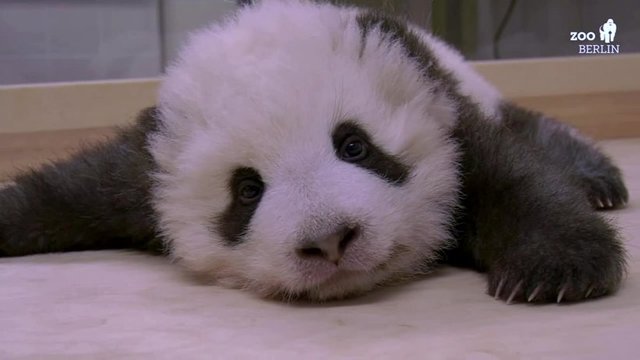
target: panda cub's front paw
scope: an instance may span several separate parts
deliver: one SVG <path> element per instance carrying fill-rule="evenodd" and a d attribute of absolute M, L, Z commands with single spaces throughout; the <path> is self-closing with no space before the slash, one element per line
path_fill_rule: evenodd
<path fill-rule="evenodd" d="M 507 252 L 489 271 L 488 293 L 498 299 L 502 299 L 508 303 L 519 302 L 547 303 L 552 302 L 576 302 L 613 293 L 619 286 L 625 271 L 625 261 L 624 250 L 616 238 L 609 238 L 593 243 L 594 239 L 573 242 L 569 239 L 543 243 L 529 243 Z"/>
<path fill-rule="evenodd" d="M 592 208 L 602 210 L 624 207 L 628 201 L 628 192 L 623 179 L 622 173 L 618 167 L 606 156 L 595 148 L 591 148 L 587 155 L 577 162 L 577 175 L 582 187 L 586 193 Z"/>
<path fill-rule="evenodd" d="M 611 164 L 607 164 L 610 165 L 600 173 L 587 176 L 583 179 L 583 183 L 586 190 L 590 202 L 593 208 L 601 210 L 624 207 L 628 200 L 628 192 L 624 183 L 620 170 Z"/>

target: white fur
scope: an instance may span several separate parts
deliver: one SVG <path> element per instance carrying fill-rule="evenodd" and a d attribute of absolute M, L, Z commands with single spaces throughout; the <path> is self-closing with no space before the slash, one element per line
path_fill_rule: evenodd
<path fill-rule="evenodd" d="M 447 228 L 457 197 L 456 147 L 445 133 L 454 124 L 456 111 L 448 99 L 436 96 L 400 45 L 388 46 L 381 43 L 381 34 L 370 33 L 361 57 L 362 39 L 356 20 L 357 10 L 295 1 L 267 2 L 242 11 L 234 18 L 194 34 L 176 64 L 169 70 L 158 97 L 164 131 L 152 138 L 150 148 L 162 171 L 158 171 L 153 203 L 160 215 L 160 224 L 175 259 L 185 267 L 227 286 L 247 288 L 264 296 L 308 296 L 314 299 L 336 298 L 371 289 L 375 285 L 421 272 L 449 240 Z M 340 121 L 355 119 L 367 130 L 375 143 L 413 168 L 408 183 L 398 187 L 359 167 L 338 160 L 331 142 L 331 132 Z M 215 217 L 224 212 L 231 201 L 228 184 L 233 169 L 253 166 L 261 175 L 267 187 L 242 243 L 230 248 L 215 230 Z M 302 234 L 332 227 L 345 218 L 363 225 L 362 233 L 347 250 L 340 264 L 296 257 L 295 250 Z M 498 95 L 474 75 L 453 52 L 424 37 L 461 82 L 461 91 L 473 97 L 486 114 L 494 114 Z"/>

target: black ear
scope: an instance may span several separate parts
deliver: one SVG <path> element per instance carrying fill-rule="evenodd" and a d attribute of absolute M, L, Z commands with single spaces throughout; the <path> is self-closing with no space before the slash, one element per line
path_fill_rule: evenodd
<path fill-rule="evenodd" d="M 147 137 L 158 128 L 156 108 L 148 108 L 141 112 L 135 125 L 122 130 L 114 139 L 84 149 L 68 159 L 45 165 L 38 169 L 30 170 L 15 177 L 11 186 L 0 190 L 0 256 L 16 256 L 47 252 L 131 247 L 160 249 L 156 234 L 154 212 L 150 204 L 151 190 L 151 174 L 155 168 L 155 164 L 147 149 Z"/>
<path fill-rule="evenodd" d="M 423 65 L 427 65 L 428 61 L 432 60 L 432 55 L 429 50 L 416 34 L 409 29 L 406 23 L 394 17 L 376 10 L 367 10 L 358 15 L 357 20 L 361 30 L 363 42 L 366 42 L 367 36 L 375 29 L 388 36 L 388 40 L 392 42 L 398 42 L 404 47 L 408 55 Z M 424 66 L 425 70 L 428 66 Z"/>
<path fill-rule="evenodd" d="M 386 36 L 385 40 L 392 44 L 399 44 L 406 52 L 407 56 L 416 63 L 426 81 L 433 85 L 434 92 L 443 93 L 455 103 L 458 110 L 458 115 L 461 120 L 468 118 L 477 119 L 480 113 L 477 105 L 466 96 L 462 95 L 459 90 L 459 83 L 452 74 L 441 65 L 441 61 L 431 48 L 421 38 L 417 33 L 410 28 L 406 22 L 378 11 L 368 10 L 358 15 L 357 19 L 362 35 L 362 54 L 368 43 L 368 37 L 376 30 L 381 36 Z"/>

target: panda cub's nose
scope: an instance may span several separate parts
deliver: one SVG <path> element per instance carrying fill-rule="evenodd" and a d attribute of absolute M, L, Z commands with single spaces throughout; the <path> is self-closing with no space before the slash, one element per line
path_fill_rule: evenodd
<path fill-rule="evenodd" d="M 358 235 L 359 232 L 358 227 L 354 226 L 341 225 L 334 231 L 327 235 L 318 236 L 317 238 L 307 239 L 303 242 L 301 246 L 296 249 L 296 253 L 302 258 L 321 258 L 337 265 L 338 264 L 347 248 Z"/>

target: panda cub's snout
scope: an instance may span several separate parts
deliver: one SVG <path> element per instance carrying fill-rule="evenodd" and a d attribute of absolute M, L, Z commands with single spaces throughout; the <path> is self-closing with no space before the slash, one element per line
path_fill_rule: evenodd
<path fill-rule="evenodd" d="M 360 227 L 356 225 L 350 225 L 342 224 L 337 226 L 328 228 L 327 231 L 308 237 L 303 238 L 295 251 L 300 258 L 312 260 L 317 259 L 335 264 L 336 266 L 340 264 L 341 259 L 352 243 L 356 241 L 360 234 Z"/>

